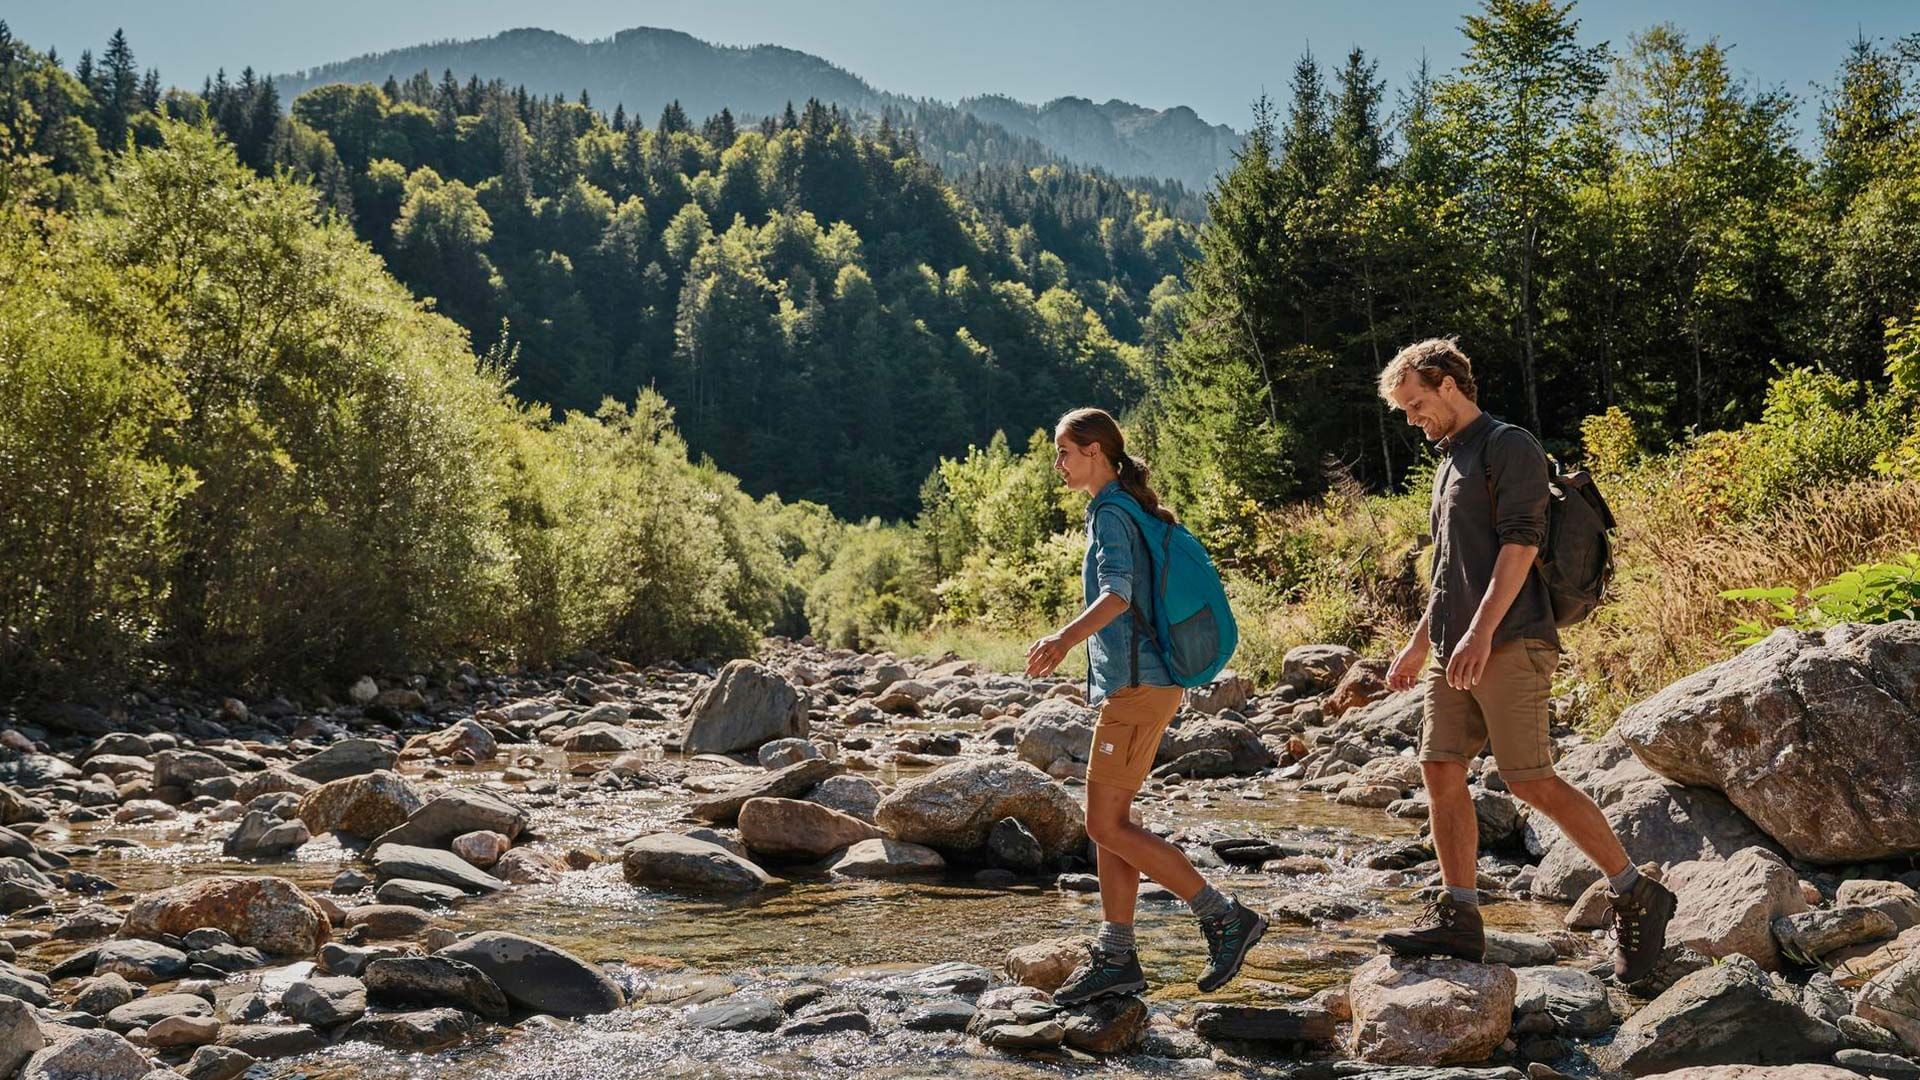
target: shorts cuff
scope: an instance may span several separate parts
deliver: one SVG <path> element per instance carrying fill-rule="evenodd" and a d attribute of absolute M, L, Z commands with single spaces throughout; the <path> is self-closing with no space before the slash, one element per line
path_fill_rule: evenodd
<path fill-rule="evenodd" d="M 1145 779 L 1131 781 L 1124 779 L 1095 775 L 1089 772 L 1085 781 L 1088 786 L 1100 786 L 1122 791 L 1137 795 L 1140 790 L 1144 787 Z"/>
<path fill-rule="evenodd" d="M 1466 755 L 1449 751 L 1435 750 L 1422 751 L 1418 758 L 1419 763 L 1450 763 L 1466 767 L 1470 766 L 1470 760 Z"/>
<path fill-rule="evenodd" d="M 1500 769 L 1499 774 L 1503 783 L 1522 782 L 1543 779 L 1557 775 L 1554 765 L 1546 765 L 1527 769 L 1515 770 Z"/>

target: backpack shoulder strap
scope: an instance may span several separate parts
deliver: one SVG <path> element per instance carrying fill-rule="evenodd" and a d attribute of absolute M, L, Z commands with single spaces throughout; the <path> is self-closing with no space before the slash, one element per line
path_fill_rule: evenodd
<path fill-rule="evenodd" d="M 1130 686 L 1139 686 L 1139 654 L 1141 636 L 1151 631 L 1138 599 L 1129 601 L 1129 609 L 1134 622 L 1134 632 L 1130 635 Z M 1146 578 L 1150 589 L 1153 581 L 1153 564 L 1151 547 L 1140 524 L 1135 518 L 1131 510 L 1116 497 L 1092 508 L 1095 515 L 1110 508 L 1116 511 L 1140 539 L 1142 548 L 1147 553 L 1148 563 Z M 1136 571 L 1135 590 L 1139 588 L 1139 576 Z"/>

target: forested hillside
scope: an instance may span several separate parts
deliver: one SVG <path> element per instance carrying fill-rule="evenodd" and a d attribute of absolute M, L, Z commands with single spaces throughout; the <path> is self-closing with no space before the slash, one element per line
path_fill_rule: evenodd
<path fill-rule="evenodd" d="M 1060 160 L 1122 176 L 1174 181 L 1197 195 L 1227 166 L 1239 136 L 1223 125 L 1207 124 L 1187 108 L 1154 110 L 1114 100 L 1098 106 L 1082 98 L 1063 98 L 1037 107 L 997 96 L 968 99 L 953 105 L 876 89 L 856 75 L 808 53 L 772 45 L 737 47 L 714 45 L 677 31 L 643 27 L 621 31 L 607 39 L 586 42 L 538 28 L 510 30 L 484 39 L 428 43 L 354 58 L 277 77 L 288 98 L 330 82 L 381 84 L 425 70 L 436 80 L 450 71 L 457 80 L 501 81 L 543 96 L 572 96 L 584 89 L 602 109 L 649 117 L 676 101 L 693 116 L 707 116 L 727 107 L 737 116 L 778 116 L 789 104 L 815 99 L 862 116 L 910 122 L 929 158 L 944 166 L 1014 164 L 1029 167 Z"/>

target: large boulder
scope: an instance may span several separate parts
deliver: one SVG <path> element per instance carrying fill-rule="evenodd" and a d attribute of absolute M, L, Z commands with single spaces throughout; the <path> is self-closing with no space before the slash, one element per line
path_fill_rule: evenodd
<path fill-rule="evenodd" d="M 1920 924 L 1920 895 L 1912 887 L 1897 881 L 1866 879 L 1854 879 L 1840 883 L 1835 898 L 1836 905 L 1873 907 L 1887 915 L 1894 925 L 1896 932 L 1901 932 Z"/>
<path fill-rule="evenodd" d="M 1347 646 L 1330 644 L 1313 644 L 1293 647 L 1283 656 L 1281 682 L 1293 688 L 1303 695 L 1316 695 L 1331 690 L 1359 657 L 1355 650 Z"/>
<path fill-rule="evenodd" d="M 1200 751 L 1221 751 L 1227 755 L 1225 768 L 1232 774 L 1253 773 L 1272 765 L 1276 762 L 1273 753 L 1247 724 L 1227 719 L 1210 718 L 1185 722 L 1168 728 L 1163 734 L 1155 758 L 1156 764 L 1165 765 Z"/>
<path fill-rule="evenodd" d="M 299 820 L 287 821 L 263 809 L 254 809 L 248 811 L 234 831 L 223 842 L 223 854 L 233 858 L 269 858 L 282 856 L 303 845 L 311 839 L 310 830 Z"/>
<path fill-rule="evenodd" d="M 1776 919 L 1808 910 L 1795 873 L 1774 853 L 1757 847 L 1736 853 L 1725 861 L 1693 861 L 1667 867 L 1662 881 L 1676 895 L 1676 912 L 1666 931 L 1668 942 L 1685 944 L 1711 959 L 1744 954 L 1765 970 L 1777 970 L 1781 960 L 1772 925 Z"/>
<path fill-rule="evenodd" d="M 1055 859 L 1084 847 L 1085 821 L 1081 806 L 1067 790 L 1028 763 L 1001 759 L 963 759 L 902 783 L 882 800 L 876 811 L 875 822 L 898 839 L 951 853 L 972 854 L 983 848 L 995 823 L 1008 816 L 1020 820 L 1040 843 L 1047 858 Z"/>
<path fill-rule="evenodd" d="M 499 754 L 497 740 L 485 726 L 471 718 L 463 718 L 443 729 L 417 736 L 408 741 L 401 754 L 407 757 L 468 757 L 477 762 L 490 761 Z"/>
<path fill-rule="evenodd" d="M 734 894 L 756 892 L 776 884 L 776 880 L 754 863 L 716 844 L 679 834 L 658 833 L 639 838 L 627 846 L 622 855 L 623 876 L 629 884 L 678 890 Z"/>
<path fill-rule="evenodd" d="M 1909 1051 L 1920 1054 L 1920 954 L 1914 954 L 1873 977 L 1859 992 L 1855 1000 L 1854 1015 L 1881 1026 L 1894 1033 Z"/>
<path fill-rule="evenodd" d="M 834 876 L 857 878 L 884 878 L 939 873 L 946 867 L 945 859 L 936 851 L 925 846 L 882 838 L 861 841 L 851 846 L 829 869 Z"/>
<path fill-rule="evenodd" d="M 377 958 L 368 963 L 363 975 L 368 994 L 374 1002 L 384 1005 L 457 1006 L 493 1020 L 505 1019 L 509 1011 L 508 1001 L 493 979 L 471 964 L 441 954 L 430 956 L 405 956 Z"/>
<path fill-rule="evenodd" d="M 45 1046 L 45 1037 L 36 1017 L 34 1008 L 26 1002 L 12 997 L 0 996 L 0 1077 L 9 1077 L 31 1055 Z"/>
<path fill-rule="evenodd" d="M 1845 1043 L 1838 1029 L 1806 1013 L 1789 990 L 1774 980 L 1747 956 L 1739 955 L 1687 975 L 1622 1025 L 1616 1034 L 1608 1054 L 1631 1076 L 1648 1076 L 1686 1067 L 1743 1063 L 1769 1065 L 1827 1061 Z"/>
<path fill-rule="evenodd" d="M 1816 633 L 1783 628 L 1739 655 L 1681 680 L 1624 712 L 1615 728 L 1646 765 L 1675 782 L 1717 789 L 1795 857 L 1817 863 L 1850 863 L 1920 854 L 1920 622 L 1904 621 L 1874 626 L 1847 624 Z"/>
<path fill-rule="evenodd" d="M 1230 669 L 1225 669 L 1208 684 L 1190 688 L 1185 696 L 1185 705 L 1195 711 L 1210 715 L 1229 710 L 1237 712 L 1246 708 L 1254 690 L 1253 682 Z"/>
<path fill-rule="evenodd" d="M 33 1054 L 20 1069 L 16 1080 L 142 1080 L 154 1067 L 125 1037 L 110 1031 L 65 1029 L 47 1045 Z"/>
<path fill-rule="evenodd" d="M 808 736 L 809 726 L 804 696 L 783 676 L 751 660 L 737 659 L 729 662 L 691 704 L 681 747 L 686 754 L 723 753 L 755 749 L 773 739 Z"/>
<path fill-rule="evenodd" d="M 435 955 L 468 964 L 493 980 L 509 1001 L 528 1010 L 564 1017 L 604 1014 L 625 1006 L 625 997 L 619 987 L 605 972 L 558 947 L 517 935 L 499 931 L 485 931 L 462 939 L 438 951 Z"/>
<path fill-rule="evenodd" d="M 389 843 L 420 847 L 443 847 L 459 836 L 476 830 L 500 833 L 511 839 L 517 838 L 530 821 L 527 811 L 495 793 L 478 788 L 461 787 L 434 797 L 406 818 L 405 822 L 377 836 L 369 845 L 370 851 Z"/>
<path fill-rule="evenodd" d="M 399 844 L 386 843 L 373 852 L 373 865 L 376 875 L 383 881 L 399 880 L 431 883 L 458 889 L 470 894 L 495 892 L 506 887 L 505 882 L 473 866 L 450 851 Z"/>
<path fill-rule="evenodd" d="M 336 742 L 286 769 L 291 774 L 322 784 L 362 774 L 392 769 L 398 758 L 398 753 L 386 743 L 368 738 L 352 738 Z"/>
<path fill-rule="evenodd" d="M 1083 775 L 1089 760 L 1093 731 L 1098 718 L 1096 711 L 1071 698 L 1054 696 L 1041 702 L 1023 714 L 1016 727 L 1016 754 L 1020 759 L 1053 776 Z"/>
<path fill-rule="evenodd" d="M 873 825 L 816 803 L 801 800 L 762 798 L 747 801 L 740 810 L 738 822 L 742 843 L 754 853 L 784 859 L 819 859 L 865 840 L 881 838 L 886 835 Z"/>
<path fill-rule="evenodd" d="M 223 930 L 239 945 L 254 947 L 275 955 L 310 957 L 329 938 L 331 926 L 323 909 L 293 882 L 274 876 L 222 876 L 199 879 L 139 897 L 128 911 L 119 934 L 124 938 L 180 937 L 203 926 Z"/>
<path fill-rule="evenodd" d="M 1517 984 L 1512 968 L 1448 959 L 1412 959 L 1383 955 L 1371 960 L 1354 972 L 1348 993 L 1353 1018 L 1348 1050 L 1356 1057 L 1369 1062 L 1427 1066 L 1475 1063 L 1488 1058 L 1508 1036 Z"/>
<path fill-rule="evenodd" d="M 152 755 L 154 787 L 189 788 L 195 781 L 231 775 L 234 770 L 227 762 L 204 752 L 188 750 L 163 750 Z"/>
<path fill-rule="evenodd" d="M 755 798 L 800 798 L 825 780 L 844 773 L 844 765 L 822 758 L 804 760 L 763 773 L 724 792 L 693 803 L 688 810 L 694 817 L 716 824 L 733 824 L 745 802 Z"/>
<path fill-rule="evenodd" d="M 346 976 L 316 975 L 297 981 L 287 988 L 282 997 L 280 1009 L 295 1020 L 321 1029 L 337 1027 L 357 1019 L 367 1011 L 367 989 L 360 979 Z"/>
<path fill-rule="evenodd" d="M 302 797 L 297 814 L 314 835 L 330 832 L 361 839 L 371 839 L 404 823 L 424 802 L 412 784 L 397 773 L 382 770 L 331 781 Z"/>

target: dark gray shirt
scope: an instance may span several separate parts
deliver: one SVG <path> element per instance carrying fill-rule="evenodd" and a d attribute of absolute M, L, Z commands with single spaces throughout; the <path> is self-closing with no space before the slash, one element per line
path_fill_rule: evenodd
<path fill-rule="evenodd" d="M 1526 429 L 1501 423 L 1484 413 L 1439 445 L 1446 458 L 1435 472 L 1430 525 L 1435 544 L 1431 578 L 1430 635 L 1439 659 L 1444 663 L 1467 631 L 1491 583 L 1499 551 L 1503 545 L 1543 546 L 1548 522 L 1549 466 L 1544 450 Z M 1529 571 L 1522 587 L 1494 633 L 1493 646 L 1518 638 L 1537 638 L 1559 646 L 1550 598 L 1539 574 Z"/>

